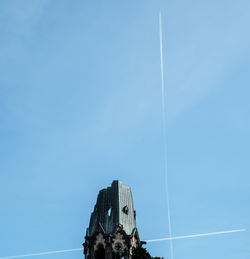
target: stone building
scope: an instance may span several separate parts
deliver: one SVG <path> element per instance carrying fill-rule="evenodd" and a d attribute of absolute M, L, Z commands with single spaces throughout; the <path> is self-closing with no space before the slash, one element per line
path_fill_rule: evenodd
<path fill-rule="evenodd" d="M 89 226 L 86 232 L 85 241 L 83 245 L 84 249 L 85 259 L 121 259 L 119 258 L 130 259 L 132 256 L 132 251 L 143 243 L 140 240 L 137 228 L 136 227 L 136 213 L 134 209 L 132 194 L 131 189 L 120 181 L 113 181 L 112 185 L 105 189 L 103 189 L 99 192 L 94 210 L 91 215 Z"/>

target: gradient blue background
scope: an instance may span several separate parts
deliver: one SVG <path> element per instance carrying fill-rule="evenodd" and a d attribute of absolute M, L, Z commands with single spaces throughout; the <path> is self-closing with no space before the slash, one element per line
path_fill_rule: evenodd
<path fill-rule="evenodd" d="M 150 1 L 18 0 L 1 0 L 0 5 L 0 203 L 0 257 L 37 252 L 81 247 L 89 220 L 99 189 L 109 186 L 113 179 L 119 179 L 132 188 L 137 215 L 137 222 L 141 239 L 168 237 L 167 212 L 164 180 L 162 127 L 161 118 L 160 61 L 158 14 L 161 9 L 163 20 L 163 47 L 166 81 L 167 137 L 170 203 L 173 235 L 181 235 L 243 228 L 250 229 L 250 177 L 249 173 L 250 143 L 250 14 L 250 0 L 209 0 Z M 174 258 L 196 259 L 250 259 L 250 239 L 249 232 L 174 241 Z M 146 245 L 152 255 L 169 258 L 169 242 L 160 242 Z M 84 258 L 80 252 L 43 256 L 44 259 Z"/>

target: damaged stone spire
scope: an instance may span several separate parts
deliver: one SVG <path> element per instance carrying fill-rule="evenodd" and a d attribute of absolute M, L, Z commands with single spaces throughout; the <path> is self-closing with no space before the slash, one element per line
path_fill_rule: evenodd
<path fill-rule="evenodd" d="M 136 226 L 136 214 L 134 208 L 132 195 L 130 187 L 126 186 L 120 181 L 114 181 L 110 187 L 103 189 L 99 192 L 94 210 L 91 215 L 89 227 L 87 229 L 85 238 L 84 249 L 85 259 L 117 259 L 121 258 L 128 259 L 132 258 L 132 250 L 142 245 L 139 236 Z"/>

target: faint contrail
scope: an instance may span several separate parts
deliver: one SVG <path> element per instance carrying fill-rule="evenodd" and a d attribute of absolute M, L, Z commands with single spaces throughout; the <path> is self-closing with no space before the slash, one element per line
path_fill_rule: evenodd
<path fill-rule="evenodd" d="M 51 251 L 36 253 L 26 254 L 13 256 L 1 257 L 0 258 L 1 259 L 7 259 L 20 258 L 24 257 L 39 256 L 53 254 L 61 253 L 65 253 L 70 252 L 83 250 L 83 248 L 77 248 L 73 249 L 59 250 Z"/>
<path fill-rule="evenodd" d="M 164 166 L 165 174 L 166 194 L 167 203 L 168 215 L 168 222 L 170 246 L 170 253 L 171 257 L 169 258 L 173 259 L 173 253 L 172 234 L 171 222 L 170 209 L 169 195 L 168 186 L 168 180 L 167 161 L 167 145 L 166 140 L 167 142 L 166 133 L 166 117 L 165 102 L 165 98 L 164 79 L 164 64 L 163 59 L 162 40 L 162 24 L 161 11 L 159 14 L 159 27 L 160 47 L 160 54 L 161 74 L 161 83 L 162 103 L 162 114 L 163 134 L 163 138 L 164 158 Z"/>
<path fill-rule="evenodd" d="M 217 232 L 213 232 L 197 234 L 181 236 L 177 236 L 173 237 L 163 238 L 150 240 L 146 240 L 146 242 L 152 242 L 165 241 L 170 240 L 183 239 L 199 237 L 215 235 L 227 234 L 231 233 L 242 232 L 247 230 L 245 229 L 239 229 L 237 230 L 233 230 Z"/>
<path fill-rule="evenodd" d="M 215 235 L 226 234 L 246 231 L 246 229 L 240 229 L 236 230 L 231 230 L 227 231 L 215 232 L 206 233 L 189 235 L 182 236 L 178 236 L 158 239 L 148 240 L 145 242 L 152 242 L 165 241 L 170 240 L 168 241 L 179 239 L 185 239 L 198 237 Z M 39 256 L 51 254 L 64 253 L 76 251 L 81 251 L 84 249 L 82 248 L 77 248 L 73 249 L 59 250 L 36 253 L 27 254 L 19 255 L 12 256 L 0 257 L 0 259 L 9 259 L 18 258 L 35 256 Z"/>

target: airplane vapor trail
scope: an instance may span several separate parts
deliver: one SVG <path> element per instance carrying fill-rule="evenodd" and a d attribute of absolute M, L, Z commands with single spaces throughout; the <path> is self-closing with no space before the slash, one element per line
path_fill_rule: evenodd
<path fill-rule="evenodd" d="M 181 236 L 176 236 L 172 237 L 149 240 L 146 240 L 146 242 L 153 242 L 164 241 L 181 239 L 185 239 L 199 237 L 216 235 L 227 234 L 246 231 L 246 229 L 238 229 L 236 230 L 230 230 L 226 231 L 214 232 L 205 233 L 189 235 Z M 10 256 L 0 257 L 0 259 L 10 259 L 26 257 L 39 256 L 52 254 L 63 253 L 71 252 L 76 251 L 81 251 L 84 249 L 82 248 L 77 248 L 73 249 L 59 250 L 43 252 L 26 254 L 20 255 Z"/>
<path fill-rule="evenodd" d="M 170 258 L 173 259 L 173 245 L 171 237 L 172 237 L 172 233 L 171 220 L 169 195 L 168 180 L 168 175 L 167 154 L 167 149 L 166 122 L 166 114 L 165 97 L 164 76 L 164 66 L 163 57 L 162 28 L 162 22 L 161 11 L 159 14 L 159 30 L 160 50 L 160 58 L 161 78 L 161 87 L 162 107 L 162 122 L 163 138 L 163 142 L 164 162 L 165 180 L 166 190 L 167 210 L 169 235 L 170 239 Z"/>
<path fill-rule="evenodd" d="M 205 233 L 189 235 L 181 236 L 177 236 L 165 238 L 156 239 L 150 240 L 146 240 L 146 242 L 155 242 L 171 240 L 183 239 L 199 237 L 208 236 L 216 235 L 227 234 L 231 233 L 242 232 L 246 231 L 246 229 L 240 229 L 236 230 L 231 230 L 227 231 L 213 232 Z"/>
<path fill-rule="evenodd" d="M 69 249 L 59 250 L 43 252 L 38 253 L 34 253 L 19 255 L 12 256 L 0 257 L 0 259 L 10 259 L 26 257 L 39 256 L 53 254 L 61 253 L 65 253 L 70 252 L 83 250 L 83 248 L 76 248 L 74 249 Z"/>

